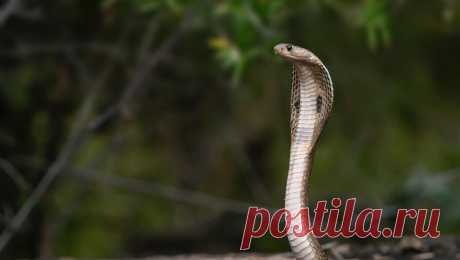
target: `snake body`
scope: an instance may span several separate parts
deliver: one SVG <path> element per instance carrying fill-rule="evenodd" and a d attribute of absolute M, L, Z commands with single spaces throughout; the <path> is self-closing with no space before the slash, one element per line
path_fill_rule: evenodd
<path fill-rule="evenodd" d="M 309 177 L 311 173 L 313 158 L 317 142 L 321 132 L 332 109 L 333 97 L 333 88 L 331 79 L 328 71 L 320 59 L 316 57 L 313 53 L 303 48 L 289 44 L 279 44 L 274 47 L 275 52 L 282 57 L 293 64 L 293 73 L 291 99 L 291 118 L 290 122 L 291 130 L 291 142 L 289 168 L 286 188 L 285 207 L 294 216 L 298 213 L 301 208 L 307 207 L 308 203 L 308 187 Z M 287 235 L 290 245 L 296 259 L 327 259 L 326 254 L 322 250 L 318 240 L 311 234 L 299 237 L 294 234 L 293 228 L 297 225 L 301 228 L 301 219 L 299 217 L 292 219 Z"/>

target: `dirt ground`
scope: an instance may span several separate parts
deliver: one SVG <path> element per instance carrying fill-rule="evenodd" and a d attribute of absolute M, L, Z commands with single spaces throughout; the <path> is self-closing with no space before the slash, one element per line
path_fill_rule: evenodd
<path fill-rule="evenodd" d="M 439 260 L 453 260 L 460 259 L 460 237 L 445 237 L 437 239 L 418 239 L 414 237 L 407 237 L 402 239 L 390 241 L 386 240 L 369 243 L 365 242 L 361 243 L 354 242 L 348 243 L 342 242 L 336 242 L 328 243 L 323 246 L 328 253 L 331 260 L 356 260 L 360 259 L 383 260 L 426 260 L 430 259 Z M 249 260 L 269 259 L 273 260 L 277 259 L 281 260 L 294 259 L 290 253 L 270 254 L 244 253 L 235 253 L 231 254 L 215 255 L 201 254 L 166 256 L 154 256 L 135 260 L 147 260 L 151 259 L 160 260 L 186 260 L 202 259 L 209 260 L 213 259 L 230 260 L 242 259 Z"/>

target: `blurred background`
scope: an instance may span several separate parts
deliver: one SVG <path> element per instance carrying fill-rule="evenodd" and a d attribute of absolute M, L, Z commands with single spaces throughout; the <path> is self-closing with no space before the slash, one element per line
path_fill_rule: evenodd
<path fill-rule="evenodd" d="M 0 247 L 2 258 L 73 256 L 78 257 L 113 257 L 189 253 L 238 252 L 248 205 L 282 208 L 288 165 L 290 134 L 289 126 L 291 66 L 274 55 L 272 48 L 277 42 L 290 42 L 312 50 L 329 68 L 335 87 L 335 105 L 316 153 L 311 186 L 312 203 L 321 199 L 357 197 L 359 207 L 383 208 L 389 224 L 396 208 L 441 208 L 441 235 L 454 235 L 460 233 L 460 107 L 460 96 L 458 63 L 460 59 L 460 3 L 454 0 L 432 1 L 398 0 L 337 1 L 327 0 L 292 1 L 270 0 L 210 1 L 150 0 L 47 1 L 3 0 L 0 4 L 0 191 Z M 259 252 L 281 252 L 289 250 L 287 241 L 267 237 L 253 241 L 252 250 Z"/>

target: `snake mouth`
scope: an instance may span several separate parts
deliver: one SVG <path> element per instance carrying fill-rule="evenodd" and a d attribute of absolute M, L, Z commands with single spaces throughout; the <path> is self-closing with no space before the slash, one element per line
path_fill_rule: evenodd
<path fill-rule="evenodd" d="M 285 46 L 290 45 L 285 43 L 280 43 L 273 47 L 274 53 L 279 55 L 281 56 L 285 56 L 287 49 L 287 47 Z M 291 44 L 290 46 L 292 46 Z"/>

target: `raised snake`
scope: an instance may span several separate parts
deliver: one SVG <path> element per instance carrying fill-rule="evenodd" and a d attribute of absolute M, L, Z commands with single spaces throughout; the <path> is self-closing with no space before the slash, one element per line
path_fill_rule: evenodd
<path fill-rule="evenodd" d="M 301 47 L 290 44 L 281 43 L 274 47 L 274 52 L 293 64 L 291 99 L 291 117 L 290 121 L 291 131 L 291 141 L 289 167 L 285 199 L 285 208 L 294 216 L 303 208 L 307 207 L 308 203 L 308 183 L 312 168 L 312 162 L 318 139 L 332 108 L 333 98 L 333 88 L 331 79 L 328 71 L 320 59 L 311 52 Z M 301 226 L 301 217 L 292 218 L 287 234 L 290 245 L 296 259 L 327 259 L 326 254 L 322 250 L 318 241 L 311 233 L 304 236 L 295 236 L 293 229 L 295 225 Z"/>

